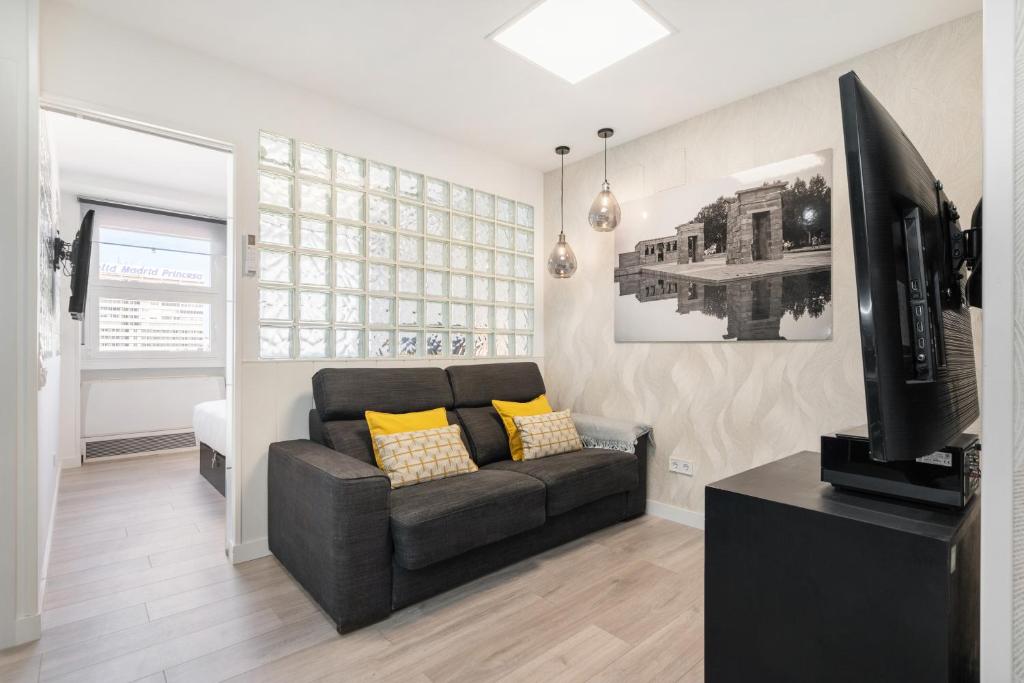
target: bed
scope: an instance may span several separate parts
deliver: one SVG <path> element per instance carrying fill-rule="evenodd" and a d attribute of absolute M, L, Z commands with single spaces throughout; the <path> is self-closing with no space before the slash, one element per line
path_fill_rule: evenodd
<path fill-rule="evenodd" d="M 225 480 L 227 441 L 226 418 L 226 400 L 218 400 L 199 403 L 193 409 L 193 429 L 200 448 L 199 459 L 200 474 L 223 495 L 225 494 Z"/>

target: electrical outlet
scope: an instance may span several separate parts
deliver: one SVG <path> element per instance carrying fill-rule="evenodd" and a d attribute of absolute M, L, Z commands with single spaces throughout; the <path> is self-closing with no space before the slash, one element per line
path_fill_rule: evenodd
<path fill-rule="evenodd" d="M 674 457 L 670 457 L 669 471 L 672 472 L 689 476 L 694 476 L 694 464 L 692 461 Z"/>

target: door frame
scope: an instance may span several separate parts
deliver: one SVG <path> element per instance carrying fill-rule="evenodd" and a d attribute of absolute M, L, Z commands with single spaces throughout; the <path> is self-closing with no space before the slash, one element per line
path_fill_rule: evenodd
<path fill-rule="evenodd" d="M 984 219 L 989 225 L 983 246 L 983 287 L 988 293 L 982 318 L 981 417 L 985 454 L 982 470 L 981 522 L 980 639 L 981 680 L 990 681 L 1010 681 L 1014 674 L 1014 564 L 1022 561 L 1014 556 L 1014 508 L 1023 504 L 1014 497 L 1015 457 L 1023 445 L 1015 443 L 1014 432 L 1022 418 L 1016 415 L 1015 383 L 1021 381 L 1022 363 L 1014 355 L 1014 300 L 1024 294 L 1014 291 L 1015 243 L 1022 235 L 1014 220 L 1014 200 L 1024 195 L 1024 180 L 1014 167 L 1022 136 L 1015 127 L 1015 102 L 1016 80 L 1024 67 L 1017 62 L 1017 27 L 1019 23 L 1018 3 L 1001 0 L 985 0 L 983 8 L 982 72 L 983 88 L 983 173 Z"/>
<path fill-rule="evenodd" d="M 38 529 L 38 410 L 39 364 L 37 323 L 39 292 L 38 210 L 39 206 L 38 110 L 39 84 L 39 3 L 35 0 L 14 0 L 0 4 L 0 134 L 6 154 L 0 164 L 0 231 L 5 239 L 0 268 L 7 296 L 2 306 L 7 326 L 1 340 L 0 374 L 4 375 L 4 392 L 0 400 L 3 435 L 0 457 L 0 649 L 39 638 L 41 620 L 41 601 L 39 592 Z"/>

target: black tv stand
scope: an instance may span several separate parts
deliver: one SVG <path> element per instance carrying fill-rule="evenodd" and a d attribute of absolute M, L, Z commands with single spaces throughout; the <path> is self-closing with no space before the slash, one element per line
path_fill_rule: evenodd
<path fill-rule="evenodd" d="M 964 433 L 942 450 L 911 461 L 880 462 L 872 459 L 867 427 L 861 426 L 821 437 L 821 480 L 840 488 L 892 497 L 927 504 L 963 509 L 977 491 L 980 483 L 980 445 L 977 435 Z"/>
<path fill-rule="evenodd" d="M 705 675 L 709 683 L 968 683 L 979 680 L 979 620 L 980 493 L 962 510 L 925 505 L 835 488 L 819 481 L 819 453 L 802 452 L 706 486 Z"/>

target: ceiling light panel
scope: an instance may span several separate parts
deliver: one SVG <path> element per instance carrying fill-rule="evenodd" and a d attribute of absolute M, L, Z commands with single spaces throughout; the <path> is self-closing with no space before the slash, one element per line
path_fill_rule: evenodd
<path fill-rule="evenodd" d="M 635 0 L 544 0 L 491 35 L 492 40 L 573 84 L 577 83 L 670 34 L 670 29 L 652 14 L 648 8 Z"/>

